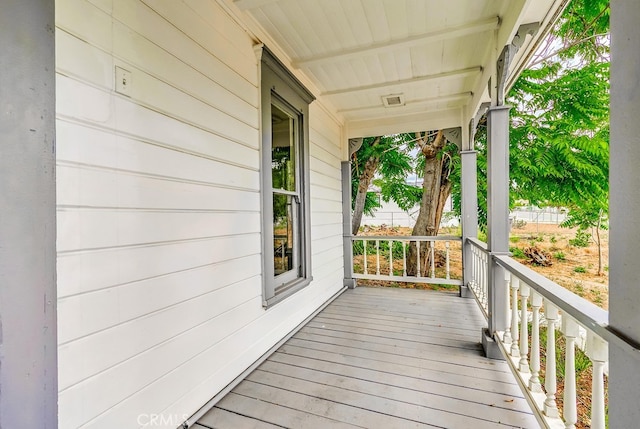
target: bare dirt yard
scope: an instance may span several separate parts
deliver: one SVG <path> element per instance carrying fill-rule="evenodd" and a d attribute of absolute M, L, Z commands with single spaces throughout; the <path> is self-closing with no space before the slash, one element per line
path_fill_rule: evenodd
<path fill-rule="evenodd" d="M 556 225 L 529 223 L 520 228 L 512 228 L 511 232 L 510 245 L 516 259 L 552 280 L 604 309 L 608 309 L 608 278 L 609 236 L 608 231 L 601 231 L 603 270 L 602 274 L 598 276 L 598 247 L 591 231 L 581 237 L 576 229 L 562 228 Z M 549 255 L 552 265 L 547 267 L 534 264 L 526 255 L 521 255 L 516 249 L 524 251 L 529 247 L 535 247 L 544 251 Z M 580 244 L 588 244 L 582 248 Z"/>

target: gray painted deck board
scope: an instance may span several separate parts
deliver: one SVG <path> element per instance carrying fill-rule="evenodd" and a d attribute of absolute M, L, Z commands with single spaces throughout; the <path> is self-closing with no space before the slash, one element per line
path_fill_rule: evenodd
<path fill-rule="evenodd" d="M 346 292 L 293 336 L 198 422 L 205 427 L 215 428 L 274 427 L 301 428 L 355 427 L 378 428 L 444 427 L 449 428 L 488 428 L 511 427 L 535 428 L 539 426 L 506 363 L 483 358 L 479 342 L 481 329 L 485 322 L 474 300 L 459 298 L 451 293 L 385 288 L 358 288 Z"/>

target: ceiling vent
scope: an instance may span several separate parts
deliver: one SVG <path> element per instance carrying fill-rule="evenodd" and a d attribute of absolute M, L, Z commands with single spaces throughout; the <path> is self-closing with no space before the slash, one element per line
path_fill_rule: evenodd
<path fill-rule="evenodd" d="M 402 106 L 405 104 L 404 95 L 402 94 L 394 94 L 390 95 L 382 96 L 382 100 L 385 107 L 393 107 Z"/>

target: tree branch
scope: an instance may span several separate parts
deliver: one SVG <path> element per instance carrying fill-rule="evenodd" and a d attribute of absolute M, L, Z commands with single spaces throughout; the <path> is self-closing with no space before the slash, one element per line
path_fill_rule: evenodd
<path fill-rule="evenodd" d="M 608 35 L 611 33 L 599 33 L 601 34 L 596 34 L 580 40 L 574 42 L 568 45 L 563 47 L 552 53 L 529 64 L 527 68 L 532 68 L 537 65 L 557 55 L 562 52 L 567 50 L 579 44 L 587 41 L 594 38 Z"/>

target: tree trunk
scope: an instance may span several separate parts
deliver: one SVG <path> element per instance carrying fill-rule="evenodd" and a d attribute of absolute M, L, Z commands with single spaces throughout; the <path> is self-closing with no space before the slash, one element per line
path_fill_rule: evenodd
<path fill-rule="evenodd" d="M 352 220 L 352 234 L 357 235 L 362 219 L 368 189 L 378 168 L 379 162 L 379 157 L 375 156 L 371 156 L 366 162 L 363 170 L 359 177 L 359 183 L 355 200 L 354 210 Z M 381 142 L 379 137 L 374 140 L 372 144 L 374 146 Z"/>
<path fill-rule="evenodd" d="M 445 158 L 440 156 L 446 142 L 441 130 L 432 141 L 418 140 L 425 158 L 423 192 L 419 214 L 412 232 L 413 236 L 434 236 L 438 234 L 439 226 L 446 201 L 450 194 L 452 185 L 448 179 L 450 164 L 445 162 Z M 418 272 L 418 255 L 415 243 L 411 243 L 407 256 L 407 275 L 416 276 Z M 430 264 L 428 243 L 422 243 L 419 254 L 420 258 L 420 276 L 428 275 L 428 268 Z"/>
<path fill-rule="evenodd" d="M 598 248 L 598 271 L 596 275 L 601 276 L 604 274 L 603 269 L 603 265 L 602 250 L 600 230 L 602 218 L 602 211 L 601 211 L 598 218 L 598 221 L 595 228 L 596 239 L 596 243 Z"/>

